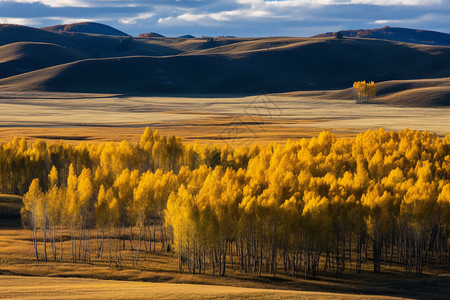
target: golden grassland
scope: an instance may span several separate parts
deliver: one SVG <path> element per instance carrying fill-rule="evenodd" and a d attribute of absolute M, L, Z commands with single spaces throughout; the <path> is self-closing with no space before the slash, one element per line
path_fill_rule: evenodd
<path fill-rule="evenodd" d="M 46 299 L 127 299 L 139 299 L 143 298 L 148 299 L 219 299 L 357 299 L 361 297 L 357 295 L 335 294 L 331 293 L 262 289 L 209 285 L 183 284 L 133 282 L 72 278 L 24 277 L 8 276 L 0 277 L 0 298 L 31 299 L 40 299 L 43 291 L 46 295 Z M 375 296 L 363 296 L 367 299 L 398 299 L 400 298 Z"/>
<path fill-rule="evenodd" d="M 442 136 L 450 132 L 450 108 L 444 107 L 437 108 L 395 107 L 383 105 L 356 105 L 353 100 L 333 100 L 326 96 L 335 97 L 330 92 L 308 92 L 253 96 L 203 95 L 161 97 L 60 93 L 22 93 L 4 92 L 0 98 L 0 110 L 6 112 L 0 120 L 0 142 L 9 142 L 15 136 L 23 136 L 31 140 L 39 138 L 53 141 L 61 139 L 76 144 L 83 142 L 95 143 L 122 140 L 137 141 L 147 125 L 165 135 L 182 136 L 185 142 L 190 143 L 197 142 L 205 144 L 229 144 L 233 146 L 247 146 L 255 142 L 262 144 L 316 136 L 323 130 L 329 130 L 338 137 L 351 137 L 368 129 L 384 128 L 388 130 L 402 130 L 406 127 L 417 130 L 428 130 Z"/>
<path fill-rule="evenodd" d="M 180 273 L 176 272 L 178 262 L 175 253 L 161 253 L 159 243 L 156 248 L 156 253 L 144 252 L 138 267 L 132 265 L 129 240 L 126 241 L 127 250 L 122 251 L 122 266 L 109 266 L 108 251 L 108 242 L 106 238 L 103 258 L 95 258 L 95 240 L 91 240 L 92 256 L 92 263 L 70 263 L 71 248 L 70 233 L 66 229 L 63 240 L 63 262 L 52 262 L 50 242 L 46 245 L 50 261 L 37 263 L 34 258 L 31 230 L 17 229 L 0 229 L 0 298 L 13 298 L 42 297 L 53 299 L 70 294 L 73 299 L 86 298 L 99 299 L 104 298 L 121 299 L 142 297 L 168 299 L 182 298 L 191 299 L 199 298 L 214 299 L 245 298 L 254 299 L 345 299 L 362 298 L 367 299 L 378 295 L 384 299 L 388 296 L 405 298 L 434 299 L 446 299 L 450 288 L 450 275 L 426 273 L 420 276 L 404 274 L 399 266 L 383 265 L 383 273 L 375 274 L 369 271 L 370 265 L 366 265 L 363 272 L 350 271 L 337 278 L 332 275 L 322 275 L 318 278 L 304 277 L 300 274 L 295 278 L 280 273 L 276 277 L 272 275 L 264 275 L 240 274 L 237 265 L 232 269 L 229 265 L 226 277 L 212 276 L 211 272 L 193 275 L 186 272 Z M 38 250 L 41 256 L 43 252 L 42 234 L 39 234 Z M 56 248 L 59 255 L 59 240 Z M 138 242 L 134 241 L 134 250 Z"/>

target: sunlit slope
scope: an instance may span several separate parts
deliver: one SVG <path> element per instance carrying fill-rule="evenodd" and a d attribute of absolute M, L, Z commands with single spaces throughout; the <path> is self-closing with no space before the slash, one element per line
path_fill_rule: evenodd
<path fill-rule="evenodd" d="M 450 76 L 450 47 L 441 47 L 409 45 L 385 41 L 357 39 L 311 39 L 270 49 L 249 51 L 226 51 L 222 53 L 203 55 L 199 54 L 168 56 L 163 57 L 133 56 L 118 58 L 86 60 L 67 64 L 13 77 L 0 81 L 1 86 L 21 90 L 65 91 L 80 92 L 115 92 L 184 93 L 188 92 L 211 93 L 237 93 L 282 92 L 301 90 L 339 89 L 351 86 L 355 80 L 367 80 L 382 81 L 396 79 L 412 79 L 446 77 Z"/>
<path fill-rule="evenodd" d="M 215 48 L 227 45 L 240 43 L 251 40 L 262 40 L 257 38 L 235 38 L 217 37 L 213 39 L 205 37 L 206 38 L 180 38 L 138 38 L 134 40 L 136 40 L 150 44 L 159 45 L 169 47 L 185 53 L 198 51 L 201 50 Z"/>
<path fill-rule="evenodd" d="M 66 299 L 135 299 L 139 298 L 154 299 L 235 299 L 357 299 L 382 299 L 378 296 L 341 294 L 317 292 L 286 290 L 263 289 L 236 287 L 213 285 L 183 284 L 136 282 L 132 282 L 105 280 L 68 278 L 25 277 L 3 276 L 0 280 L 0 285 L 1 289 L 0 296 L 6 298 L 13 297 L 17 299 L 39 299 L 43 297 L 62 297 Z M 383 299 L 400 299 L 393 297 L 383 297 Z"/>
<path fill-rule="evenodd" d="M 0 78 L 8 77 L 48 67 L 62 64 L 88 58 L 87 56 L 79 52 L 71 50 L 68 48 L 53 44 L 48 43 L 30 42 L 19 42 L 6 45 L 0 47 Z"/>
<path fill-rule="evenodd" d="M 399 106 L 417 106 L 421 107 L 438 106 L 450 106 L 450 78 L 441 78 L 437 79 L 407 80 L 398 80 L 382 82 L 377 83 L 377 97 L 374 99 L 378 102 Z M 354 92 L 351 88 L 332 93 L 323 97 L 326 97 L 336 99 L 353 99 Z"/>

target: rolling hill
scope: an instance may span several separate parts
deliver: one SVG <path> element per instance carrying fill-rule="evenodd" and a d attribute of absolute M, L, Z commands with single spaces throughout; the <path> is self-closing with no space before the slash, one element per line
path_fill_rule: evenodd
<path fill-rule="evenodd" d="M 166 37 L 162 35 L 154 32 L 149 32 L 151 33 L 144 33 L 139 35 L 138 37 L 141 38 L 162 38 Z"/>
<path fill-rule="evenodd" d="M 179 37 L 181 38 L 188 39 L 192 39 L 197 38 L 195 36 L 189 34 L 187 35 L 183 35 Z"/>
<path fill-rule="evenodd" d="M 0 78 L 4 78 L 52 66 L 89 58 L 83 54 L 58 45 L 46 43 L 32 42 L 19 42 L 1 46 L 0 47 Z"/>
<path fill-rule="evenodd" d="M 133 92 L 158 93 L 236 93 L 285 92 L 299 90 L 339 89 L 352 86 L 354 79 L 382 81 L 398 79 L 410 79 L 450 77 L 450 47 L 440 47 L 409 45 L 378 40 L 348 39 L 342 40 L 322 38 L 322 39 L 303 39 L 298 42 L 281 46 L 268 48 L 266 39 L 259 50 L 256 44 L 251 47 L 252 51 L 238 51 L 234 48 L 218 53 L 177 55 L 160 57 L 142 56 L 130 56 L 118 58 L 88 59 L 56 66 L 0 80 L 0 86 L 8 89 L 77 92 L 110 92 L 114 93 Z M 249 49 L 248 44 L 243 49 Z"/>
<path fill-rule="evenodd" d="M 82 22 L 78 23 L 58 25 L 41 28 L 42 30 L 57 31 L 69 32 L 84 33 L 95 34 L 115 36 L 129 36 L 129 35 L 110 26 L 103 24 L 92 22 Z"/>
<path fill-rule="evenodd" d="M 435 31 L 412 29 L 386 26 L 378 29 L 372 29 L 344 30 L 339 32 L 345 37 L 362 38 L 367 38 L 378 39 L 420 44 L 433 45 L 450 46 L 450 34 Z M 333 36 L 333 32 L 323 33 L 315 36 L 316 37 L 329 37 Z"/>
<path fill-rule="evenodd" d="M 143 93 L 240 93 L 251 94 L 263 92 L 274 93 L 314 90 L 347 89 L 357 80 L 372 80 L 379 83 L 379 99 L 394 105 L 406 104 L 423 106 L 448 105 L 448 84 L 423 83 L 421 87 L 417 87 L 418 83 L 402 85 L 397 81 L 450 77 L 450 47 L 427 45 L 354 37 L 339 39 L 332 37 L 298 38 L 283 37 L 265 38 L 206 37 L 200 38 L 137 38 L 99 34 L 39 29 L 15 25 L 0 25 L 0 88 L 4 90 L 66 92 Z M 352 90 L 333 93 L 336 98 L 352 98 Z"/>
<path fill-rule="evenodd" d="M 150 43 L 137 39 L 133 39 L 134 46 L 127 49 L 120 49 L 120 42 L 130 37 L 104 35 L 59 31 L 52 31 L 17 25 L 10 25 L 0 24 L 0 46 L 21 42 L 32 42 L 52 44 L 74 51 L 90 58 L 113 57 L 133 55 L 163 56 L 168 55 L 175 55 L 183 52 L 164 44 Z M 49 62 L 48 65 L 56 65 L 52 62 Z M 36 69 L 32 65 L 29 69 Z M 9 55 L 15 55 L 13 52 Z"/>
<path fill-rule="evenodd" d="M 18 25 L 4 24 L 0 24 L 0 46 L 18 42 L 33 42 L 50 43 L 58 45 L 69 48 L 76 48 L 76 44 L 71 41 L 71 39 L 66 36 L 59 34 L 55 32 L 48 31 L 26 26 Z"/>

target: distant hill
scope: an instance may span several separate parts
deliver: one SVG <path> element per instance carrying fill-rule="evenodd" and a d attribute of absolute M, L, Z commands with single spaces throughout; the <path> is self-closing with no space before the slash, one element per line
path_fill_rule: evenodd
<path fill-rule="evenodd" d="M 18 25 L 4 24 L 0 24 L 0 45 L 6 45 L 11 43 L 20 42 L 36 42 L 51 43 L 70 48 L 76 47 L 76 45 L 70 41 L 70 39 L 62 35 L 55 32 L 38 29 L 36 28 Z"/>
<path fill-rule="evenodd" d="M 195 36 L 191 35 L 183 35 L 178 38 L 188 39 L 192 39 L 197 38 Z"/>
<path fill-rule="evenodd" d="M 433 31 L 403 28 L 391 27 L 387 26 L 382 28 L 369 30 L 371 29 L 345 30 L 339 31 L 344 37 L 367 38 L 387 40 L 411 43 L 430 45 L 450 46 L 450 34 Z M 313 37 L 329 37 L 333 36 L 334 32 L 327 32 L 329 33 L 320 34 Z"/>
<path fill-rule="evenodd" d="M 159 57 L 140 56 L 117 58 L 84 60 L 48 68 L 0 80 L 0 85 L 7 89 L 76 92 L 106 92 L 121 93 L 132 92 L 155 93 L 239 93 L 280 92 L 303 90 L 339 89 L 352 86 L 354 81 L 363 79 L 379 81 L 398 79 L 408 79 L 450 77 L 450 47 L 407 45 L 385 41 L 354 39 L 337 40 L 333 38 L 311 39 L 292 40 L 289 45 L 285 39 L 282 45 L 268 50 L 267 39 L 254 40 L 252 48 L 258 50 L 257 43 L 264 43 L 260 50 L 236 52 L 232 49 L 220 53 L 179 55 Z"/>
<path fill-rule="evenodd" d="M 87 56 L 75 51 L 54 44 L 33 42 L 20 42 L 9 44 L 4 46 L 0 46 L 0 78 L 8 77 L 48 67 L 75 61 L 88 58 Z"/>
<path fill-rule="evenodd" d="M 447 105 L 450 85 L 437 83 L 431 78 L 450 78 L 450 47 L 443 46 L 425 45 L 374 39 L 355 38 L 336 39 L 332 37 L 312 38 L 279 37 L 263 38 L 208 37 L 196 38 L 142 38 L 40 29 L 16 25 L 0 25 L 0 90 L 82 92 L 170 94 L 177 93 L 245 93 L 252 94 L 261 92 L 276 93 L 302 91 L 348 89 L 334 92 L 334 98 L 352 99 L 354 93 L 350 88 L 355 80 L 372 80 L 378 83 L 379 91 L 377 99 L 381 102 L 397 105 L 432 106 Z M 416 80 L 430 77 L 422 84 Z"/>
<path fill-rule="evenodd" d="M 92 58 L 124 56 L 127 55 L 147 55 L 152 56 L 175 55 L 183 51 L 174 48 L 163 43 L 161 45 L 154 43 L 135 41 L 135 47 L 129 51 L 122 51 L 120 45 L 125 36 L 99 35 L 88 34 L 73 32 L 44 30 L 36 28 L 18 25 L 10 25 L 0 24 L 0 46 L 20 42 L 36 42 L 54 44 L 77 52 Z"/>
<path fill-rule="evenodd" d="M 160 34 L 153 32 L 149 32 L 151 33 L 144 33 L 139 35 L 138 38 L 164 38 L 164 36 Z"/>
<path fill-rule="evenodd" d="M 96 34 L 116 36 L 129 36 L 129 35 L 110 26 L 103 24 L 92 22 L 82 22 L 80 23 L 67 24 L 61 25 L 56 25 L 42 28 L 40 29 L 46 30 L 57 31 L 70 32 L 83 33 Z"/>

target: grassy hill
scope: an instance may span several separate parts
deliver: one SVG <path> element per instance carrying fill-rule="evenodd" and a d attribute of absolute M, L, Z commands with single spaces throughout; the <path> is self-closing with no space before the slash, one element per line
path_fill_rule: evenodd
<path fill-rule="evenodd" d="M 155 32 L 152 32 L 148 33 L 144 33 L 139 35 L 138 37 L 141 38 L 164 38 L 164 36 Z"/>
<path fill-rule="evenodd" d="M 392 27 L 387 26 L 382 28 L 369 30 L 371 29 L 346 30 L 340 31 L 344 37 L 380 39 L 385 40 L 398 41 L 402 42 L 432 45 L 450 46 L 450 34 L 433 31 L 404 28 Z M 316 37 L 329 37 L 333 36 L 333 32 L 323 33 L 315 36 Z"/>
<path fill-rule="evenodd" d="M 17 25 L 0 24 L 0 46 L 6 45 L 19 42 L 37 42 L 57 45 L 71 50 L 92 58 L 111 57 L 135 55 L 147 55 L 151 56 L 174 55 L 181 53 L 182 51 L 163 45 L 154 44 L 142 41 L 138 39 L 133 39 L 133 46 L 121 50 L 120 43 L 128 37 L 118 36 L 93 34 L 62 31 L 52 31 Z M 56 65 L 52 61 L 49 65 Z M 13 52 L 9 55 L 15 55 Z"/>
<path fill-rule="evenodd" d="M 68 37 L 57 33 L 26 26 L 6 24 L 0 24 L 0 46 L 18 42 L 33 42 L 50 43 L 73 49 L 76 48 L 76 44 L 71 41 Z"/>
<path fill-rule="evenodd" d="M 83 54 L 58 45 L 46 43 L 32 42 L 19 42 L 6 45 L 0 47 L 0 78 L 4 78 L 52 66 L 89 58 Z"/>
<path fill-rule="evenodd" d="M 41 28 L 42 30 L 59 31 L 70 32 L 85 33 L 105 35 L 118 36 L 129 36 L 129 35 L 110 26 L 103 24 L 92 22 L 82 22 L 78 23 L 58 25 Z"/>
<path fill-rule="evenodd" d="M 57 66 L 0 80 L 0 86 L 6 89 L 78 92 L 110 92 L 114 93 L 131 92 L 160 93 L 236 93 L 285 92 L 300 90 L 340 89 L 352 86 L 354 80 L 366 80 L 385 81 L 389 80 L 450 77 L 450 47 L 423 46 L 375 40 L 323 38 L 319 39 L 267 39 L 241 40 L 227 39 L 235 42 L 212 49 L 176 55 L 156 57 L 148 56 L 133 56 L 84 60 Z"/>
<path fill-rule="evenodd" d="M 232 37 L 172 38 L 135 38 L 102 34 L 80 33 L 76 26 L 69 30 L 45 30 L 15 25 L 0 25 L 0 86 L 3 90 L 34 91 L 122 93 L 240 93 L 251 94 L 263 92 L 276 93 L 312 90 L 346 89 L 357 80 L 369 80 L 379 82 L 450 77 L 450 47 L 412 44 L 374 39 L 359 38 L 362 34 L 356 33 L 357 38 L 336 39 L 331 37 L 313 38 L 236 38 Z M 379 83 L 379 99 L 392 105 L 414 105 L 425 106 L 448 105 L 449 85 L 427 86 L 420 90 L 410 85 L 392 89 L 396 94 L 389 92 L 388 83 Z M 337 98 L 344 97 L 351 98 L 348 91 L 335 94 Z M 81 23 L 87 26 L 96 24 Z"/>

